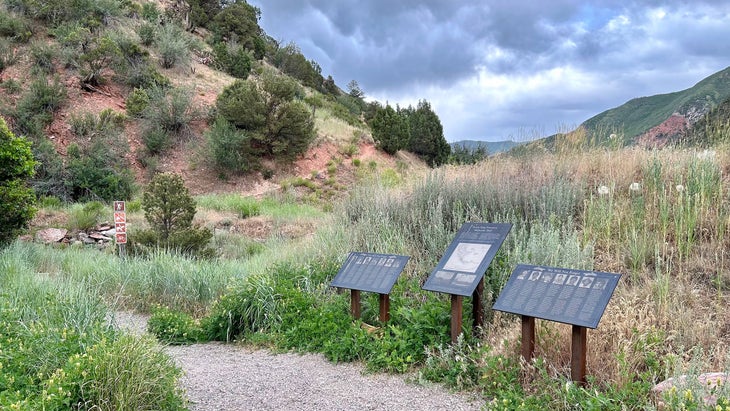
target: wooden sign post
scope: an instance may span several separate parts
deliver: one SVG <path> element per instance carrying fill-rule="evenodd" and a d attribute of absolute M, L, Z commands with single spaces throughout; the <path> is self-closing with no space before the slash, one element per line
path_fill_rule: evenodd
<path fill-rule="evenodd" d="M 512 273 L 492 309 L 520 315 L 522 327 L 522 356 L 527 362 L 532 359 L 535 347 L 535 317 L 572 325 L 571 344 L 571 379 L 581 385 L 586 385 L 587 328 L 596 328 L 620 279 L 620 274 L 567 269 L 540 266 L 518 265 Z"/>
<path fill-rule="evenodd" d="M 114 201 L 113 205 L 114 211 L 115 235 L 115 241 L 119 247 L 119 255 L 122 257 L 126 257 L 126 245 L 127 241 L 126 224 L 126 210 L 125 201 Z"/>
<path fill-rule="evenodd" d="M 408 261 L 409 257 L 405 256 L 369 253 L 351 252 L 330 285 L 341 288 L 349 288 L 351 292 L 351 312 L 354 318 L 361 318 L 361 291 L 375 292 L 379 294 L 379 320 L 384 323 L 389 321 L 389 311 L 390 307 L 389 294 L 391 290 Z"/>
<path fill-rule="evenodd" d="M 463 312 L 463 297 L 472 297 L 473 329 L 477 330 L 484 325 L 484 310 L 482 302 L 484 283 L 484 276 L 488 267 L 511 229 L 512 225 L 508 223 L 465 223 L 460 229 L 439 262 L 426 281 L 422 289 L 446 293 L 451 295 L 451 340 L 455 343 L 462 329 Z"/>

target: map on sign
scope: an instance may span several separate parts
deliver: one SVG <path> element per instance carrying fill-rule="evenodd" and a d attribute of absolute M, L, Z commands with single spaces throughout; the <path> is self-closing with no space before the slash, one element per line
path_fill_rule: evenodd
<path fill-rule="evenodd" d="M 351 252 L 342 267 L 332 281 L 330 286 L 372 292 L 383 294 L 389 294 L 394 284 L 410 258 L 406 256 L 357 252 Z"/>
<path fill-rule="evenodd" d="M 511 275 L 494 305 L 494 310 L 592 328 L 596 328 L 620 279 L 620 274 L 527 265 L 518 265 Z"/>
<path fill-rule="evenodd" d="M 424 284 L 423 289 L 427 290 L 447 293 L 455 295 L 470 296 L 482 278 L 491 262 L 511 229 L 512 225 L 508 223 L 465 223 L 460 229 L 436 267 Z"/>

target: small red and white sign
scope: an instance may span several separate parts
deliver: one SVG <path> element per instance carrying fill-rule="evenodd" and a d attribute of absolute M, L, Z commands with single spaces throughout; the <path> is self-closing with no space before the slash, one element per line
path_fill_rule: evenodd
<path fill-rule="evenodd" d="M 116 244 L 125 244 L 127 243 L 125 202 L 123 201 L 114 201 L 113 207 L 114 207 L 115 236 Z"/>

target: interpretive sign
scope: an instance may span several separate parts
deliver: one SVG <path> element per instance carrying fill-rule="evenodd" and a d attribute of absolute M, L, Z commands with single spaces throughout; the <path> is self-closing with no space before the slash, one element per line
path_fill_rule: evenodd
<path fill-rule="evenodd" d="M 464 223 L 436 267 L 429 276 L 422 289 L 463 296 L 471 296 L 484 275 L 488 267 L 511 229 L 512 224 L 506 223 Z"/>
<path fill-rule="evenodd" d="M 492 308 L 495 310 L 596 329 L 620 278 L 620 274 L 527 265 L 518 265 L 514 270 Z"/>
<path fill-rule="evenodd" d="M 342 267 L 332 281 L 331 286 L 385 294 L 389 293 L 403 270 L 410 257 L 397 255 L 356 252 L 351 252 Z"/>

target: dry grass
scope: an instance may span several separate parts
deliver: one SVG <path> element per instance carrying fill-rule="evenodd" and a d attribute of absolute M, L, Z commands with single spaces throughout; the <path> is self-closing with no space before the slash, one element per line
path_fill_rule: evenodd
<path fill-rule="evenodd" d="M 730 279 L 728 259 L 728 191 L 730 183 L 726 176 L 730 164 L 727 150 L 713 154 L 689 150 L 646 151 L 634 148 L 621 150 L 564 151 L 560 154 L 543 154 L 520 158 L 502 157 L 493 159 L 468 169 L 449 169 L 449 177 L 457 181 L 469 178 L 485 181 L 501 181 L 505 190 L 531 190 L 540 185 L 554 184 L 556 178 L 566 178 L 585 189 L 584 205 L 576 227 L 587 242 L 595 243 L 594 270 L 622 273 L 623 277 L 597 329 L 588 333 L 588 372 L 598 380 L 618 382 L 645 372 L 657 374 L 655 378 L 662 378 L 697 361 L 691 354 L 699 347 L 703 352 L 700 367 L 703 371 L 723 370 L 730 355 L 726 340 L 730 333 L 730 311 L 728 307 Z M 543 356 L 557 374 L 569 374 L 570 326 L 538 321 L 538 355 Z M 643 242 L 647 259 L 635 262 L 631 255 L 638 242 Z M 499 335 L 505 335 L 511 346 L 518 346 L 518 333 L 493 331 Z M 596 192 L 603 184 L 611 190 L 603 197 Z M 632 183 L 640 183 L 640 191 L 629 190 Z M 662 224 L 662 206 L 668 220 Z M 721 172 L 718 187 L 715 171 Z M 507 329 L 520 328 L 513 322 Z M 683 185 L 684 191 L 677 191 L 676 185 Z"/>

